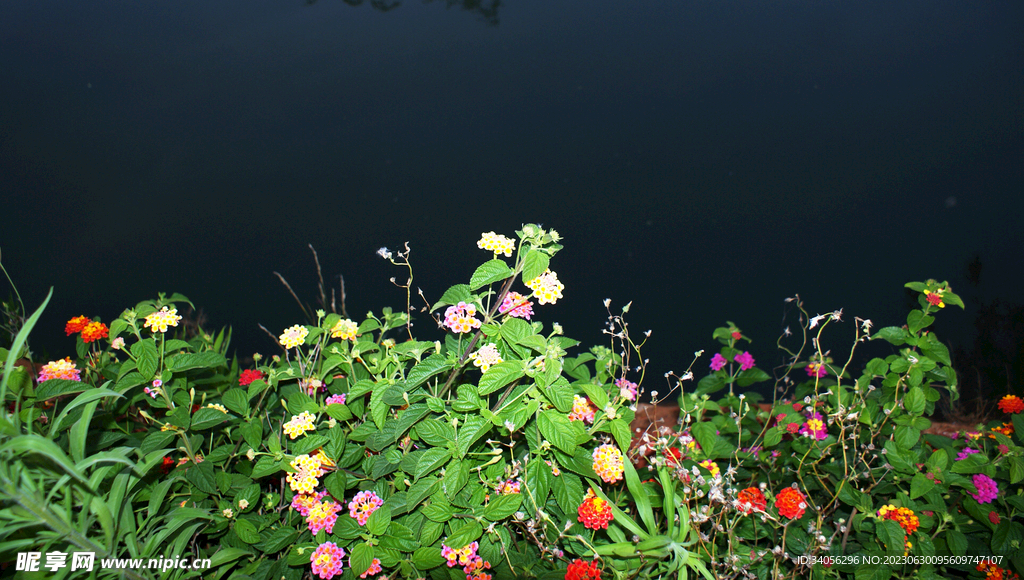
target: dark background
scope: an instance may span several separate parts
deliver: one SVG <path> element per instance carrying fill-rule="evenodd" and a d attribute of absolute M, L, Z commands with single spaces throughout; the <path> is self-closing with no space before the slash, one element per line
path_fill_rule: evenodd
<path fill-rule="evenodd" d="M 616 308 L 632 299 L 631 330 L 650 330 L 648 389 L 664 390 L 663 373 L 684 370 L 696 349 L 712 349 L 711 330 L 731 319 L 756 340 L 748 347 L 764 369 L 780 363 L 775 337 L 799 321 L 782 300 L 799 292 L 812 315 L 842 308 L 846 318 L 824 346 L 847 351 L 857 315 L 879 326 L 902 324 L 910 302 L 902 284 L 927 278 L 948 279 L 970 308 L 941 313 L 938 331 L 958 354 L 958 370 L 992 396 L 1021 389 L 1024 286 L 1021 215 L 1024 186 L 1024 9 L 1019 1 L 859 1 L 450 2 L 363 3 L 358 1 L 154 2 L 37 0 L 0 6 L 0 174 L 2 259 L 31 311 L 53 285 L 56 294 L 32 339 L 38 356 L 61 357 L 74 351 L 62 324 L 79 313 L 108 322 L 124 309 L 159 292 L 182 292 L 203 308 L 209 329 L 231 323 L 240 358 L 277 349 L 257 323 L 278 334 L 303 316 L 271 272 L 280 271 L 305 300 L 316 302 L 316 274 L 307 243 L 316 246 L 329 285 L 345 275 L 350 313 L 404 306 L 404 294 L 387 280 L 404 274 L 374 255 L 378 247 L 411 244 L 417 285 L 432 302 L 490 256 L 474 246 L 482 231 L 511 234 L 525 222 L 539 222 L 562 233 L 566 249 L 552 263 L 566 287 L 562 302 L 536 309 L 540 321 L 561 323 L 586 344 L 603 343 L 604 297 Z M 427 339 L 439 336 L 422 315 L 418 329 Z"/>

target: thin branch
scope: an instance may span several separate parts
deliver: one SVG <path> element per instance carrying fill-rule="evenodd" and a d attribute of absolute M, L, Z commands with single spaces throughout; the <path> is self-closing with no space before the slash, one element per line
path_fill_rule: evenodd
<path fill-rule="evenodd" d="M 272 273 L 277 276 L 282 283 L 288 290 L 299 305 L 303 313 L 307 319 L 312 319 L 309 313 L 306 308 L 293 290 L 290 285 L 281 274 L 276 271 Z"/>
<path fill-rule="evenodd" d="M 311 243 L 308 246 L 313 254 L 319 280 L 320 304 L 321 308 L 326 308 L 326 300 L 324 280 L 323 279 L 321 266 L 319 262 L 317 253 Z"/>

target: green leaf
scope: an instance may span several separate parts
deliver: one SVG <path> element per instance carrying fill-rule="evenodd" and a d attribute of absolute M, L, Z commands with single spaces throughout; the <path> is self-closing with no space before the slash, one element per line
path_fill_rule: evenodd
<path fill-rule="evenodd" d="M 576 512 L 584 497 L 584 492 L 580 478 L 571 473 L 563 472 L 557 479 L 556 484 L 552 487 L 552 491 L 559 506 L 565 513 L 570 514 Z"/>
<path fill-rule="evenodd" d="M 291 452 L 295 455 L 299 455 L 308 454 L 327 445 L 331 440 L 327 437 L 322 435 L 312 434 L 308 434 L 291 444 Z"/>
<path fill-rule="evenodd" d="M 481 376 L 477 392 L 481 396 L 485 396 L 504 387 L 510 383 L 519 379 L 524 376 L 523 367 L 522 363 L 517 361 L 505 361 L 492 366 Z"/>
<path fill-rule="evenodd" d="M 768 429 L 765 434 L 764 441 L 764 445 L 769 448 L 777 445 L 781 442 L 782 438 L 782 434 L 778 428 L 773 426 Z"/>
<path fill-rule="evenodd" d="M 894 440 L 899 448 L 909 451 L 916 445 L 920 438 L 920 431 L 907 425 L 900 425 L 896 427 L 894 434 Z"/>
<path fill-rule="evenodd" d="M 420 457 L 416 465 L 416 472 L 414 476 L 417 480 L 428 474 L 433 472 L 450 459 L 451 453 L 446 449 L 438 447 L 434 447 L 425 451 Z"/>
<path fill-rule="evenodd" d="M 510 516 L 518 510 L 522 502 L 522 498 L 521 494 L 506 494 L 493 497 L 487 505 L 482 510 L 483 517 L 493 522 L 500 521 Z"/>
<path fill-rule="evenodd" d="M 1007 458 L 1009 465 L 1010 483 L 1015 485 L 1022 480 L 1024 480 L 1024 462 L 1019 457 L 1009 456 Z"/>
<path fill-rule="evenodd" d="M 579 385 L 592 403 L 599 410 L 603 410 L 608 404 L 608 394 L 602 387 L 591 383 L 580 383 Z"/>
<path fill-rule="evenodd" d="M 457 445 L 457 457 L 461 459 L 466 456 L 470 447 L 483 436 L 492 429 L 493 425 L 488 421 L 478 416 L 471 416 L 466 419 L 464 424 L 459 428 L 456 441 Z"/>
<path fill-rule="evenodd" d="M 39 384 L 35 397 L 37 402 L 47 400 L 62 395 L 81 392 L 94 387 L 85 382 L 62 379 L 50 379 Z"/>
<path fill-rule="evenodd" d="M 222 424 L 230 418 L 234 418 L 234 416 L 225 413 L 217 409 L 204 407 L 196 411 L 192 417 L 191 430 L 196 431 L 207 429 Z"/>
<path fill-rule="evenodd" d="M 503 261 L 499 259 L 493 259 L 484 263 L 476 269 L 471 277 L 469 290 L 473 291 L 487 285 L 504 280 L 514 273 L 512 269 Z"/>
<path fill-rule="evenodd" d="M 215 478 L 213 465 L 207 462 L 196 464 L 191 464 L 186 471 L 186 479 L 202 492 L 210 494 L 214 494 L 218 492 Z"/>
<path fill-rule="evenodd" d="M 122 398 L 124 397 L 120 394 L 105 388 L 98 388 L 81 393 L 70 403 L 65 407 L 57 418 L 52 424 L 50 433 L 59 433 L 63 422 L 70 412 L 81 406 L 101 398 Z"/>
<path fill-rule="evenodd" d="M 410 391 L 427 381 L 431 377 L 452 367 L 452 363 L 448 362 L 445 356 L 440 354 L 433 354 L 417 364 L 411 369 L 406 378 L 406 390 Z"/>
<path fill-rule="evenodd" d="M 260 536 L 255 526 L 249 521 L 245 519 L 237 519 L 234 524 L 234 530 L 239 539 L 247 544 L 254 544 L 260 541 Z"/>
<path fill-rule="evenodd" d="M 453 459 L 445 469 L 445 473 L 442 479 L 442 488 L 446 496 L 450 499 L 454 498 L 468 482 L 468 468 L 465 463 L 457 459 Z"/>
<path fill-rule="evenodd" d="M 996 527 L 992 534 L 991 547 L 994 553 L 1006 555 L 1016 552 L 1020 548 L 1020 544 L 1024 541 L 1024 525 L 1008 518 L 1004 518 Z"/>
<path fill-rule="evenodd" d="M 557 410 L 563 413 L 567 413 L 571 412 L 573 404 L 573 392 L 566 379 L 559 379 L 549 384 L 547 388 L 540 390 L 541 394 L 547 398 Z"/>
<path fill-rule="evenodd" d="M 282 527 L 276 530 L 272 533 L 255 547 L 267 554 L 272 554 L 277 552 L 294 543 L 299 535 L 299 531 L 293 528 Z"/>
<path fill-rule="evenodd" d="M 442 296 L 440 300 L 431 307 L 431 313 L 440 307 L 448 305 L 455 305 L 461 302 L 471 303 L 473 299 L 469 285 L 463 284 L 459 284 L 449 288 Z"/>
<path fill-rule="evenodd" d="M 917 415 L 921 414 L 924 411 L 927 400 L 923 390 L 919 387 L 912 387 L 906 395 L 903 402 L 905 410 L 909 413 Z"/>
<path fill-rule="evenodd" d="M 611 432 L 620 448 L 628 450 L 632 442 L 630 428 L 629 424 L 621 418 L 617 418 L 612 420 L 609 426 Z"/>
<path fill-rule="evenodd" d="M 173 356 L 167 359 L 167 369 L 173 372 L 181 372 L 201 368 L 216 368 L 226 366 L 226 360 L 224 356 L 218 353 L 210 351 L 206 351 L 198 354 L 184 353 Z"/>
<path fill-rule="evenodd" d="M 924 474 L 920 473 L 914 475 L 911 481 L 910 499 L 916 499 L 928 493 L 935 485 L 934 480 L 930 479 Z"/>
<path fill-rule="evenodd" d="M 284 469 L 285 461 L 277 462 L 273 457 L 267 456 L 262 456 L 257 461 L 250 476 L 254 479 L 258 479 L 268 475 L 274 474 Z"/>
<path fill-rule="evenodd" d="M 553 410 L 540 411 L 537 420 L 537 425 L 543 437 L 568 455 L 574 455 L 576 451 L 577 447 L 576 439 L 572 436 L 572 428 L 569 420 L 565 415 Z"/>
<path fill-rule="evenodd" d="M 457 549 L 463 547 L 480 538 L 483 532 L 482 526 L 477 521 L 468 521 L 445 539 L 444 545 Z"/>
<path fill-rule="evenodd" d="M 435 568 L 444 564 L 446 560 L 443 556 L 440 548 L 432 547 L 421 547 L 414 552 L 412 556 L 412 560 L 415 567 L 421 570 L 427 570 Z"/>
<path fill-rule="evenodd" d="M 953 555 L 961 556 L 965 555 L 970 543 L 966 535 L 956 530 L 951 529 L 946 532 L 944 537 L 947 545 Z"/>
<path fill-rule="evenodd" d="M 258 417 L 252 417 L 245 425 L 240 428 L 240 430 L 245 441 L 253 450 L 260 450 L 262 439 L 262 420 Z"/>
<path fill-rule="evenodd" d="M 531 248 L 526 254 L 523 261 L 522 280 L 525 284 L 543 274 L 549 267 L 550 259 L 547 254 Z"/>
<path fill-rule="evenodd" d="M 915 335 L 919 334 L 920 330 L 929 326 L 935 321 L 934 317 L 926 315 L 920 310 L 912 310 L 908 315 L 907 319 L 908 323 L 908 329 L 911 334 Z"/>
<path fill-rule="evenodd" d="M 241 388 L 234 388 L 227 391 L 222 397 L 222 402 L 228 409 L 237 414 L 243 416 L 248 413 L 249 407 L 247 394 Z"/>
<path fill-rule="evenodd" d="M 908 335 L 907 330 L 899 327 L 892 326 L 879 329 L 872 337 L 872 339 L 883 339 L 894 345 L 899 346 L 905 344 Z"/>
<path fill-rule="evenodd" d="M 876 523 L 876 534 L 878 538 L 886 547 L 889 554 L 902 554 L 905 547 L 905 533 L 898 523 L 892 520 L 886 520 Z"/>
<path fill-rule="evenodd" d="M 155 339 L 144 339 L 132 345 L 130 349 L 133 355 L 135 356 L 140 374 L 148 380 L 150 380 L 155 377 L 159 366 L 159 352 L 155 344 Z"/>
<path fill-rule="evenodd" d="M 366 525 L 367 530 L 371 535 L 380 536 L 387 532 L 392 520 L 391 510 L 386 504 L 375 510 L 368 519 Z"/>

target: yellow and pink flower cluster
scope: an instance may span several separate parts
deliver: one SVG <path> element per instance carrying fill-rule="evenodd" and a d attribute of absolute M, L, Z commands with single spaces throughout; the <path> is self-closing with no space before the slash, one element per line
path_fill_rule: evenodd
<path fill-rule="evenodd" d="M 491 575 L 483 571 L 491 568 L 489 563 L 476 553 L 480 545 L 475 541 L 460 548 L 452 548 L 442 543 L 442 555 L 445 559 L 448 567 L 451 568 L 458 566 L 462 567 L 467 576 L 467 580 L 491 580 Z"/>

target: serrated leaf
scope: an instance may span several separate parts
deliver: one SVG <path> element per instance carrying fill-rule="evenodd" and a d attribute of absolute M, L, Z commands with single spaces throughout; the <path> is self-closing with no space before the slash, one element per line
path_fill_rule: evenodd
<path fill-rule="evenodd" d="M 191 428 L 194 431 L 204 430 L 221 424 L 234 417 L 217 409 L 204 407 L 198 410 L 192 415 Z"/>
<path fill-rule="evenodd" d="M 928 493 L 935 485 L 934 480 L 930 479 L 924 474 L 920 473 L 914 475 L 911 481 L 910 499 L 916 499 Z"/>
<path fill-rule="evenodd" d="M 202 492 L 210 494 L 217 493 L 217 489 L 213 466 L 211 463 L 191 464 L 186 471 L 186 479 Z"/>
<path fill-rule="evenodd" d="M 258 479 L 262 477 L 276 473 L 284 469 L 283 462 L 278 462 L 269 456 L 262 456 L 257 461 L 250 476 L 254 479 Z"/>
<path fill-rule="evenodd" d="M 569 419 L 564 415 L 553 410 L 547 410 L 539 413 L 537 417 L 537 425 L 542 435 L 545 439 L 564 452 L 569 455 L 574 455 L 577 448 L 577 444 L 575 438 L 571 435 L 572 431 Z"/>
<path fill-rule="evenodd" d="M 384 505 L 375 510 L 368 519 L 366 525 L 367 530 L 370 534 L 378 536 L 385 534 L 388 530 L 391 523 L 392 517 L 390 508 L 386 505 Z"/>
<path fill-rule="evenodd" d="M 424 452 L 420 457 L 416 467 L 415 479 L 419 479 L 428 474 L 440 468 L 440 466 L 450 459 L 451 453 L 446 449 L 438 447 L 434 447 Z"/>
<path fill-rule="evenodd" d="M 412 560 L 415 567 L 421 570 L 427 570 L 435 568 L 442 565 L 446 561 L 442 554 L 441 549 L 434 547 L 421 547 L 412 554 Z"/>
<path fill-rule="evenodd" d="M 51 379 L 40 383 L 36 390 L 36 400 L 39 401 L 47 400 L 58 396 L 81 392 L 94 387 L 85 382 L 62 379 Z"/>
<path fill-rule="evenodd" d="M 504 280 L 514 273 L 512 269 L 503 261 L 499 259 L 493 259 L 484 263 L 476 269 L 471 277 L 469 289 L 472 291 L 487 285 Z"/>
<path fill-rule="evenodd" d="M 549 267 L 550 259 L 547 254 L 534 249 L 530 249 L 524 258 L 522 274 L 522 281 L 525 284 L 543 274 Z"/>
<path fill-rule="evenodd" d="M 155 344 L 153 339 L 144 339 L 132 345 L 130 349 L 136 360 L 138 369 L 141 374 L 149 380 L 155 376 L 159 365 L 159 352 Z"/>
<path fill-rule="evenodd" d="M 481 377 L 477 391 L 480 396 L 485 396 L 504 387 L 510 383 L 524 376 L 522 363 L 517 361 L 505 361 L 492 366 Z"/>
<path fill-rule="evenodd" d="M 518 510 L 522 502 L 521 494 L 506 494 L 493 497 L 487 505 L 482 510 L 483 517 L 493 522 L 500 521 L 510 516 Z"/>
<path fill-rule="evenodd" d="M 456 442 L 457 446 L 457 457 L 461 459 L 466 456 L 471 446 L 493 428 L 493 424 L 479 416 L 469 416 L 458 430 Z"/>
<path fill-rule="evenodd" d="M 452 364 L 448 362 L 445 356 L 440 354 L 433 354 L 417 364 L 411 369 L 406 378 L 406 389 L 410 391 L 425 382 L 431 377 L 439 373 L 451 368 Z"/>
<path fill-rule="evenodd" d="M 563 472 L 558 478 L 558 485 L 553 486 L 552 491 L 559 506 L 567 514 L 575 513 L 584 498 L 584 492 L 582 483 L 579 477 L 571 473 Z"/>
<path fill-rule="evenodd" d="M 199 353 L 182 353 L 169 358 L 166 361 L 168 370 L 175 372 L 180 372 L 202 368 L 216 368 L 226 366 L 226 360 L 223 355 L 210 351 Z"/>
<path fill-rule="evenodd" d="M 924 393 L 920 387 L 912 387 L 905 396 L 903 402 L 905 410 L 909 413 L 917 415 L 921 414 L 924 410 L 927 401 Z"/>
<path fill-rule="evenodd" d="M 316 434 L 308 434 L 300 439 L 291 443 L 291 454 L 298 455 L 308 454 L 327 445 L 331 441 L 328 437 Z"/>
<path fill-rule="evenodd" d="M 255 526 L 247 520 L 243 519 L 237 519 L 234 524 L 234 530 L 239 539 L 248 544 L 254 544 L 260 541 L 260 536 Z"/>
<path fill-rule="evenodd" d="M 222 397 L 222 402 L 224 406 L 233 412 L 239 415 L 245 415 L 249 410 L 248 398 L 245 392 L 239 388 L 234 388 L 227 391 Z"/>
<path fill-rule="evenodd" d="M 466 546 L 480 538 L 483 532 L 482 526 L 475 521 L 469 521 L 455 531 L 445 540 L 444 545 L 455 548 L 457 545 L 460 548 Z"/>
<path fill-rule="evenodd" d="M 628 450 L 632 442 L 630 429 L 630 425 L 620 418 L 615 418 L 609 425 L 611 432 L 620 448 Z"/>

